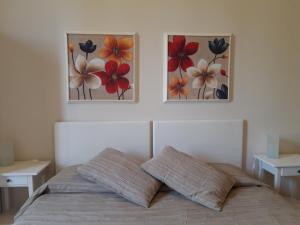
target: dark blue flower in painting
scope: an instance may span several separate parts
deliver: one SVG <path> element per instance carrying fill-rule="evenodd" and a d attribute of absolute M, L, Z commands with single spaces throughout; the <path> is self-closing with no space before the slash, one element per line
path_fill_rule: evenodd
<path fill-rule="evenodd" d="M 224 84 L 222 84 L 221 87 L 221 89 L 217 89 L 216 92 L 216 96 L 220 99 L 228 99 L 228 87 Z"/>
<path fill-rule="evenodd" d="M 86 53 L 91 53 L 95 51 L 97 46 L 93 44 L 94 43 L 90 40 L 88 40 L 84 43 L 79 43 L 79 46 L 82 51 Z"/>
<path fill-rule="evenodd" d="M 223 38 L 217 39 L 219 38 L 215 38 L 213 41 L 209 41 L 209 47 L 210 51 L 217 55 L 217 54 L 221 54 L 225 52 L 229 46 L 229 43 L 225 42 L 225 39 Z"/>

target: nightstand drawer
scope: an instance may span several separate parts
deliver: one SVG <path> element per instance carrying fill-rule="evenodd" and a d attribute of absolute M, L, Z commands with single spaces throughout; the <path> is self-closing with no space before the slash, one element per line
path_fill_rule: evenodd
<path fill-rule="evenodd" d="M 300 167 L 291 167 L 287 168 L 282 168 L 281 175 L 282 176 L 300 176 Z"/>
<path fill-rule="evenodd" d="M 0 176 L 0 186 L 5 187 L 14 187 L 23 186 L 27 186 L 28 182 L 27 176 Z"/>

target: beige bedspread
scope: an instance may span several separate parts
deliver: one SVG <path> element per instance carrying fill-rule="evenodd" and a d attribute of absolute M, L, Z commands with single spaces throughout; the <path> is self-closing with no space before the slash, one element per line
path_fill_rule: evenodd
<path fill-rule="evenodd" d="M 83 225 L 168 225 L 295 225 L 300 224 L 300 208 L 292 205 L 286 199 L 265 187 L 245 187 L 233 189 L 230 193 L 222 212 L 217 212 L 190 201 L 173 191 L 167 192 L 161 192 L 156 196 L 149 210 L 134 204 L 112 193 L 55 193 L 45 194 L 36 199 L 16 220 L 15 225 L 60 225 L 64 224 Z"/>

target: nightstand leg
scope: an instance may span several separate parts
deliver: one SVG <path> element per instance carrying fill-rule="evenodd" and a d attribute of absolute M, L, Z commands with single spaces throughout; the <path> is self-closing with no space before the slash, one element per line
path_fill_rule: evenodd
<path fill-rule="evenodd" d="M 252 176 L 255 177 L 256 167 L 256 158 L 254 158 L 252 164 Z"/>
<path fill-rule="evenodd" d="M 34 181 L 32 176 L 29 176 L 28 179 L 28 193 L 29 197 L 31 197 L 34 191 Z"/>
<path fill-rule="evenodd" d="M 263 181 L 264 177 L 264 172 L 261 160 L 259 160 L 259 166 L 258 177 L 260 181 Z"/>
<path fill-rule="evenodd" d="M 5 188 L 3 188 L 4 205 L 4 211 L 9 211 L 10 209 L 10 203 L 9 194 L 9 190 L 6 186 Z"/>
<path fill-rule="evenodd" d="M 275 191 L 279 193 L 280 191 L 281 180 L 281 176 L 280 169 L 277 169 L 276 173 L 274 175 L 274 187 Z"/>

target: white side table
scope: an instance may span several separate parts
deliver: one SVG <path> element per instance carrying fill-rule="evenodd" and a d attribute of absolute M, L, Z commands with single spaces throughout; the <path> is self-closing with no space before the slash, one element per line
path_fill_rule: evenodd
<path fill-rule="evenodd" d="M 28 187 L 28 193 L 29 197 L 32 195 L 35 189 L 46 181 L 47 177 L 47 169 L 50 164 L 50 161 L 16 161 L 13 165 L 4 167 L 0 167 L 0 186 L 4 191 L 4 211 L 8 211 L 10 207 L 9 196 L 9 192 L 8 187 Z"/>
<path fill-rule="evenodd" d="M 300 154 L 281 154 L 278 159 L 272 159 L 268 158 L 265 154 L 261 154 L 259 155 L 254 155 L 254 163 L 253 168 L 255 168 L 256 162 L 257 160 L 258 162 L 258 176 L 260 180 L 263 180 L 263 175 L 265 169 L 267 171 L 274 175 L 274 189 L 278 192 L 280 192 L 280 189 L 281 177 L 298 176 L 300 176 Z"/>

